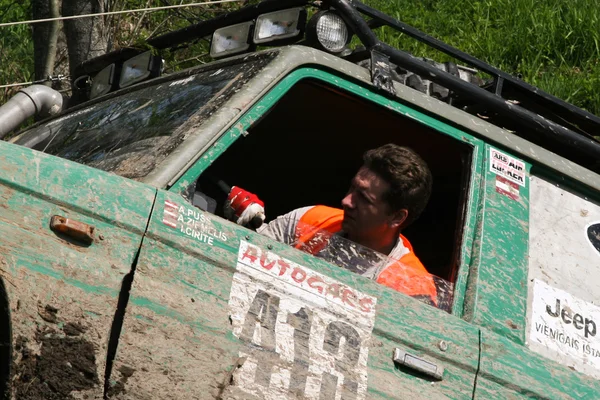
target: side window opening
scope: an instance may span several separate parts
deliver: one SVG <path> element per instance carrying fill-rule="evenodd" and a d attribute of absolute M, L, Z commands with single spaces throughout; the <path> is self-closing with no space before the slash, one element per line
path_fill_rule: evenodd
<path fill-rule="evenodd" d="M 389 143 L 410 147 L 426 161 L 433 175 L 433 189 L 429 203 L 419 219 L 401 233 L 410 240 L 416 254 L 431 274 L 453 284 L 459 266 L 461 241 L 467 200 L 473 146 L 442 134 L 410 118 L 317 82 L 305 80 L 295 85 L 263 118 L 248 129 L 248 134 L 234 142 L 198 179 L 196 187 L 196 203 L 208 205 L 208 210 L 222 216 L 226 193 L 216 182 L 220 180 L 256 193 L 264 202 L 268 222 L 295 209 L 312 205 L 323 205 L 339 208 L 354 175 L 362 164 L 362 156 L 365 151 Z"/>

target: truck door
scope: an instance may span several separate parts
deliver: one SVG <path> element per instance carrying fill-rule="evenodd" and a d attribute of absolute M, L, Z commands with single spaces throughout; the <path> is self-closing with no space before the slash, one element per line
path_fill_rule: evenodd
<path fill-rule="evenodd" d="M 297 70 L 277 85 L 226 132 L 215 140 L 169 191 L 160 191 L 139 259 L 111 379 L 115 391 L 132 397 L 261 399 L 304 398 L 318 399 L 449 398 L 460 399 L 472 397 L 479 353 L 479 329 L 460 319 L 476 218 L 472 207 L 480 173 L 482 148 L 480 141 L 359 85 L 313 68 Z M 411 146 L 430 164 L 435 180 L 431 206 L 406 234 L 430 271 L 438 276 L 438 309 L 321 259 L 224 220 L 221 210 L 225 195 L 213 184 L 216 178 L 256 193 L 264 200 L 270 219 L 296 208 L 314 204 L 338 206 L 360 164 L 363 151 L 390 142 Z M 421 96 L 410 89 L 398 88 L 407 96 Z"/>
<path fill-rule="evenodd" d="M 549 179 L 542 168 L 533 166 L 506 150 L 486 146 L 485 191 L 482 196 L 481 258 L 475 261 L 477 274 L 472 277 L 476 289 L 468 319 L 481 326 L 482 349 L 480 366 L 475 393 L 476 399 L 507 398 L 590 399 L 599 397 L 600 353 L 595 357 L 594 349 L 600 346 L 593 333 L 594 319 L 600 314 L 593 302 L 598 301 L 596 275 L 600 258 L 590 240 L 589 228 L 600 216 L 600 209 L 594 200 L 577 194 L 565 185 Z M 565 162 L 554 155 L 540 154 L 540 160 L 549 163 Z"/>
<path fill-rule="evenodd" d="M 100 398 L 103 392 L 105 362 L 113 320 L 118 304 L 123 279 L 129 274 L 147 224 L 155 194 L 155 189 L 114 175 L 8 143 L 0 142 L 0 288 L 0 334 L 2 341 L 0 348 L 0 393 L 8 380 L 11 388 L 8 398 Z"/>

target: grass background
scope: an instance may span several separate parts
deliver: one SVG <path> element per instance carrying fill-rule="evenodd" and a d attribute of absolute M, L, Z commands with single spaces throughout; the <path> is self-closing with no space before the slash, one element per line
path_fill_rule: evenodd
<path fill-rule="evenodd" d="M 600 111 L 600 0 L 489 0 L 477 1 L 455 0 L 363 0 L 368 4 L 494 66 L 514 75 L 520 74 L 524 80 L 556 96 L 598 115 Z M 29 81 L 33 76 L 33 50 L 30 27 L 22 25 L 17 27 L 0 28 L 0 84 Z M 194 9 L 146 14 L 142 25 L 137 23 L 140 15 L 123 16 L 114 25 L 117 34 L 128 40 L 117 40 L 126 44 L 131 35 L 136 35 L 135 41 L 146 37 L 158 27 L 175 27 L 178 23 L 175 18 L 182 17 L 184 25 L 207 17 L 213 9 L 216 13 L 224 11 L 215 5 L 202 12 Z M 412 39 L 386 28 L 378 30 L 379 37 L 388 43 L 417 55 L 429 57 L 441 62 L 448 60 L 448 56 L 436 53 Z M 30 0 L 0 0 L 0 22 L 5 22 L 29 19 L 31 15 Z M 167 0 L 111 0 L 111 9 L 126 9 L 167 4 Z M 0 103 L 7 100 L 18 88 L 0 90 Z M 130 25 L 143 27 L 131 33 L 124 27 Z M 194 56 L 198 54 L 184 54 L 184 58 Z"/>
<path fill-rule="evenodd" d="M 368 0 L 364 2 L 424 32 L 515 76 L 521 75 L 523 80 L 595 114 L 600 116 L 600 0 L 492 0 L 476 1 L 454 0 Z M 380 38 L 390 44 L 419 56 L 426 56 L 439 61 L 447 61 L 448 57 L 426 48 L 413 39 L 386 28 L 378 31 Z"/>

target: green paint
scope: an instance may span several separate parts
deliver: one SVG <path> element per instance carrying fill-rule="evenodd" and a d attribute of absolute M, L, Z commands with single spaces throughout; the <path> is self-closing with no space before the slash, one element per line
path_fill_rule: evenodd
<path fill-rule="evenodd" d="M 496 191 L 496 174 L 490 171 L 490 146 L 485 147 L 485 165 L 483 189 L 478 211 L 479 224 L 473 259 L 471 264 L 468 288 L 469 295 L 465 306 L 467 319 L 473 323 L 489 329 L 520 344 L 525 343 L 528 258 L 529 179 L 531 165 L 526 163 L 527 175 L 525 187 L 519 187 L 519 200 L 514 200 Z M 504 153 L 514 157 L 511 153 L 500 150 Z"/>
<path fill-rule="evenodd" d="M 522 399 L 541 398 L 557 399 L 561 398 L 584 399 L 597 399 L 600 392 L 600 381 L 592 377 L 583 375 L 533 352 L 498 334 L 482 329 L 482 357 L 475 399 L 508 398 Z"/>
<path fill-rule="evenodd" d="M 31 264 L 23 261 L 18 264 L 18 268 L 26 268 L 31 271 L 45 276 L 51 278 L 67 283 L 72 286 L 82 290 L 87 293 L 95 295 L 109 296 L 110 297 L 117 298 L 119 291 L 119 287 L 112 288 L 104 286 L 93 285 L 68 277 L 63 273 L 39 264 Z"/>
<path fill-rule="evenodd" d="M 159 315 L 174 319 L 188 326 L 191 326 L 200 331 L 203 332 L 217 333 L 222 334 L 224 330 L 217 328 L 210 327 L 215 322 L 208 320 L 193 320 L 176 311 L 150 299 L 132 296 L 130 299 L 130 304 L 147 309 Z"/>
<path fill-rule="evenodd" d="M 156 190 L 146 185 L 72 162 L 8 143 L 0 142 L 0 172 L 0 186 L 12 189 L 29 199 L 37 199 L 48 204 L 52 204 L 109 224 L 118 226 L 139 234 L 144 231 Z"/>
<path fill-rule="evenodd" d="M 469 190 L 467 197 L 466 211 L 460 257 L 460 265 L 454 286 L 454 301 L 452 311 L 453 314 L 459 317 L 463 317 L 468 280 L 472 269 L 470 268 L 474 254 L 474 244 L 476 240 L 476 229 L 478 221 L 477 211 L 481 195 L 480 189 L 485 166 L 485 147 L 481 141 L 477 141 L 477 146 L 474 147 L 472 155 L 472 163 Z"/>

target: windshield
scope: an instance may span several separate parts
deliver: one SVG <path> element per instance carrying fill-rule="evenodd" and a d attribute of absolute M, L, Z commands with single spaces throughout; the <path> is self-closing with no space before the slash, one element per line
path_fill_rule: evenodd
<path fill-rule="evenodd" d="M 15 143 L 80 163 L 127 177 L 137 179 L 144 177 L 182 142 L 192 129 L 196 129 L 214 110 L 225 102 L 239 87 L 253 76 L 269 61 L 265 57 L 202 72 L 194 75 L 162 83 L 114 97 L 33 128 L 17 139 Z"/>
<path fill-rule="evenodd" d="M 357 274 L 376 281 L 428 304 L 433 305 L 448 312 L 451 310 L 453 295 L 453 284 L 439 277 L 432 275 L 422 268 L 417 267 L 406 255 L 409 251 L 400 241 L 388 256 L 346 239 L 342 231 L 334 233 L 317 227 L 284 217 L 279 217 L 274 224 L 261 227 L 257 231 L 262 234 L 284 242 L 300 250 L 322 259 Z"/>

